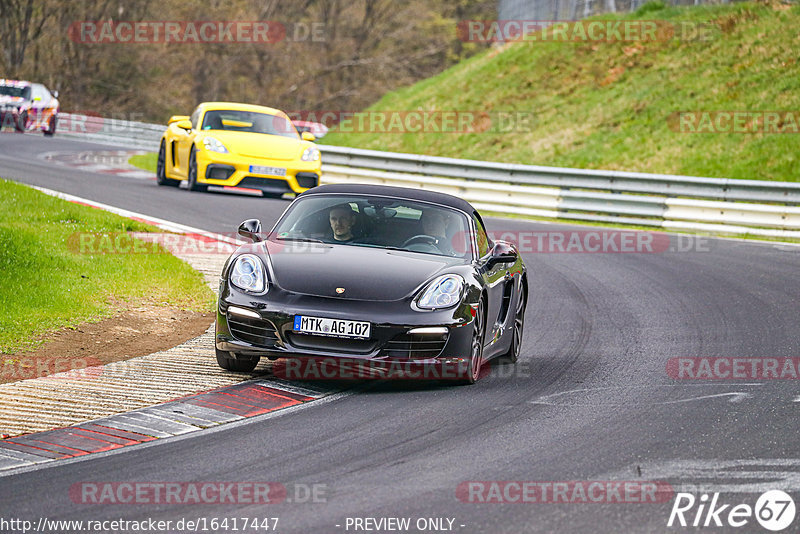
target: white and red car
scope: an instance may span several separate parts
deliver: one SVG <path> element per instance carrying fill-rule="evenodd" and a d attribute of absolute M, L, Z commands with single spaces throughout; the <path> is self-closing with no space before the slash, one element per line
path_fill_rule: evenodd
<path fill-rule="evenodd" d="M 5 127 L 9 126 L 21 132 L 41 130 L 45 136 L 52 136 L 56 130 L 59 107 L 58 92 L 52 93 L 42 84 L 18 80 L 0 79 L 0 126 Z"/>

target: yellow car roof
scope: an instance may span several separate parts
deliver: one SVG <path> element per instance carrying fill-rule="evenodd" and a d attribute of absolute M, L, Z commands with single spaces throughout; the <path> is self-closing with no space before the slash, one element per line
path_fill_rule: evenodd
<path fill-rule="evenodd" d="M 239 103 L 229 102 L 205 102 L 200 104 L 200 106 L 204 111 L 211 110 L 218 110 L 222 109 L 227 110 L 232 110 L 258 112 L 282 115 L 287 115 L 282 111 L 277 109 L 259 105 Z"/>

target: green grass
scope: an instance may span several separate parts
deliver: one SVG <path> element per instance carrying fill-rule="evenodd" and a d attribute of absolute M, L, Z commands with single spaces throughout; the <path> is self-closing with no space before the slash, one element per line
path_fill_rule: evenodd
<path fill-rule="evenodd" d="M 158 230 L 154 227 L 100 210 L 62 200 L 10 181 L 0 180 L 0 319 L 0 352 L 8 353 L 35 347 L 39 342 L 34 340 L 47 332 L 102 318 L 114 312 L 110 300 L 141 301 L 201 311 L 213 309 L 214 296 L 198 272 L 181 260 L 167 253 L 129 254 L 79 254 L 67 243 L 76 243 L 76 234 L 83 232 L 149 232 Z"/>
<path fill-rule="evenodd" d="M 383 96 L 369 111 L 415 110 L 513 112 L 533 113 L 534 123 L 509 134 L 490 130 L 482 133 L 347 133 L 334 131 L 324 138 L 324 143 L 362 148 L 516 163 L 748 179 L 798 181 L 798 134 L 682 133 L 672 130 L 667 122 L 675 112 L 719 110 L 800 111 L 800 32 L 800 5 L 742 3 L 711 6 L 665 8 L 662 4 L 653 3 L 644 5 L 639 13 L 597 18 L 646 20 L 689 21 L 709 24 L 709 41 L 680 40 L 592 43 L 529 42 L 515 43 L 486 51 L 455 66 L 437 76 Z"/>
<path fill-rule="evenodd" d="M 154 153 L 148 153 L 141 155 L 135 155 L 129 158 L 129 164 L 134 166 L 145 170 L 154 173 L 156 172 L 157 158 L 157 153 L 153 152 Z"/>

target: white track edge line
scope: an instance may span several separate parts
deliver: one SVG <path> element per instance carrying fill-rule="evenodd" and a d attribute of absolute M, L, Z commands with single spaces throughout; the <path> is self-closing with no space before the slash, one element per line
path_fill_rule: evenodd
<path fill-rule="evenodd" d="M 197 234 L 220 241 L 232 244 L 240 245 L 246 243 L 245 241 L 221 234 L 211 232 L 197 228 L 120 208 L 88 199 L 57 191 L 37 186 L 28 186 L 48 195 L 65 200 L 84 204 L 110 212 L 125 217 L 142 219 L 162 229 L 172 232 L 186 234 Z"/>

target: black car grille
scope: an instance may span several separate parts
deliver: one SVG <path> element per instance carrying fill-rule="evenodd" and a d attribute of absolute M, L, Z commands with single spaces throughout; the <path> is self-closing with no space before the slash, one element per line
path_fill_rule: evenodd
<path fill-rule="evenodd" d="M 264 347 L 274 347 L 277 340 L 276 330 L 271 322 L 264 320 L 228 314 L 228 326 L 233 337 L 241 341 L 254 345 Z"/>
<path fill-rule="evenodd" d="M 437 357 L 442 351 L 447 341 L 448 333 L 437 335 L 420 335 L 404 333 L 398 335 L 391 339 L 381 351 L 380 356 L 393 358 L 416 359 L 427 359 Z"/>
<path fill-rule="evenodd" d="M 288 333 L 287 335 L 290 342 L 295 346 L 302 349 L 358 354 L 368 354 L 374 350 L 376 346 L 376 340 L 363 340 L 332 337 L 293 333 Z"/>

